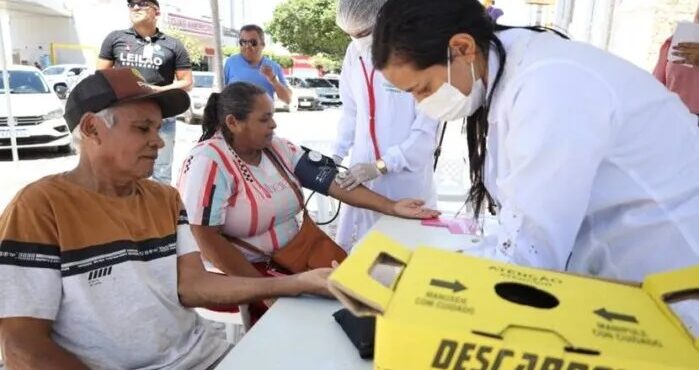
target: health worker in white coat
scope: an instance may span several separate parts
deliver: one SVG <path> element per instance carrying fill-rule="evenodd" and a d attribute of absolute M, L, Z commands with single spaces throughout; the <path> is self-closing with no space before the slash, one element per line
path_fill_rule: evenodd
<path fill-rule="evenodd" d="M 338 164 L 346 157 L 351 148 L 350 169 L 339 178 L 340 186 L 349 190 L 361 184 L 390 199 L 401 199 L 407 197 L 424 200 L 427 207 L 436 207 L 436 195 L 432 168 L 438 122 L 418 113 L 414 97 L 392 86 L 374 66 L 371 57 L 371 33 L 378 11 L 386 0 L 339 0 L 336 24 L 354 39 L 347 49 L 340 78 L 340 93 L 343 104 L 337 139 L 333 146 L 333 157 Z M 363 236 L 379 217 L 375 212 L 353 207 L 344 207 L 341 212 L 337 235 L 337 243 L 349 250 L 353 241 Z"/>
<path fill-rule="evenodd" d="M 600 49 L 539 30 L 514 28 L 493 24 L 478 0 L 389 0 L 379 13 L 374 31 L 373 59 L 376 66 L 393 85 L 414 95 L 424 113 L 440 121 L 469 117 L 467 126 L 472 184 L 470 199 L 478 212 L 490 196 L 497 206 L 500 230 L 470 253 L 517 264 L 631 281 L 641 281 L 649 274 L 699 265 L 699 134 L 695 117 L 679 99 L 645 71 Z M 699 307 L 686 302 L 678 306 L 687 324 L 699 332 Z"/>

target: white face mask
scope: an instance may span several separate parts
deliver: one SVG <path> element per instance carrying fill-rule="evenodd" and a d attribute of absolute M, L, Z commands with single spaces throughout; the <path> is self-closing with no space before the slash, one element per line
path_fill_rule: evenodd
<path fill-rule="evenodd" d="M 371 50 L 373 39 L 371 34 L 367 35 L 367 36 L 359 38 L 353 38 L 355 45 L 355 47 L 359 50 L 362 55 L 367 55 L 371 53 Z"/>
<path fill-rule="evenodd" d="M 433 119 L 440 121 L 449 121 L 459 119 L 470 116 L 484 104 L 486 90 L 482 79 L 476 80 L 475 67 L 475 63 L 471 63 L 471 71 L 473 78 L 472 90 L 468 96 L 465 95 L 459 90 L 451 84 L 451 58 L 450 51 L 448 51 L 448 82 L 444 83 L 436 92 L 422 100 L 418 105 L 418 109 L 424 114 Z"/>

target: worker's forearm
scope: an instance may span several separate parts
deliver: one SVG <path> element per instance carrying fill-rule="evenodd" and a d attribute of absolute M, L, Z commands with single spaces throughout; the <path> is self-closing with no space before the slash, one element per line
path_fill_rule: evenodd
<path fill-rule="evenodd" d="M 167 90 L 174 89 L 182 89 L 186 91 L 190 91 L 191 89 L 192 83 L 191 81 L 183 80 L 176 80 L 172 82 L 174 83 L 168 85 L 162 86 L 162 88 Z"/>
<path fill-rule="evenodd" d="M 291 100 L 291 90 L 287 87 L 277 80 L 273 83 L 273 85 L 275 92 L 279 98 L 281 100 L 287 104 L 290 104 Z"/>

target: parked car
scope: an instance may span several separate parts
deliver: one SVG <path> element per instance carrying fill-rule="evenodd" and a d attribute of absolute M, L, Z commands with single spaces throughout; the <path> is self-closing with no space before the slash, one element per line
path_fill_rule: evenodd
<path fill-rule="evenodd" d="M 301 87 L 295 87 L 290 85 L 292 92 L 291 104 L 287 104 L 279 99 L 278 97 L 275 97 L 274 104 L 275 111 L 280 112 L 278 111 L 288 112 L 300 110 L 321 110 L 324 108 L 320 103 L 318 96 L 314 89 L 310 89 Z"/>
<path fill-rule="evenodd" d="M 72 91 L 77 84 L 85 78 L 95 73 L 95 69 L 91 68 L 87 68 L 82 71 L 82 72 L 75 76 L 68 76 L 67 79 L 68 94 Z"/>
<path fill-rule="evenodd" d="M 315 90 L 306 88 L 298 87 L 292 87 L 292 103 L 291 110 L 297 111 L 298 110 L 322 110 L 323 108 L 320 99 Z"/>
<path fill-rule="evenodd" d="M 76 82 L 70 81 L 75 79 L 84 71 L 89 68 L 88 66 L 79 64 L 61 64 L 55 65 L 46 68 L 42 71 L 51 89 L 59 95 L 59 98 L 64 99 L 67 95 L 70 86 L 76 84 Z"/>
<path fill-rule="evenodd" d="M 194 71 L 193 76 L 194 80 L 192 89 L 189 93 L 191 102 L 190 109 L 183 114 L 184 120 L 186 123 L 195 124 L 200 124 L 203 118 L 204 109 L 213 90 L 215 76 L 214 72 Z"/>
<path fill-rule="evenodd" d="M 339 89 L 340 81 L 340 75 L 331 73 L 330 73 L 323 75 L 323 78 L 327 80 L 331 83 L 337 88 Z"/>
<path fill-rule="evenodd" d="M 339 89 L 326 79 L 315 77 L 298 77 L 292 76 L 287 78 L 291 86 L 296 88 L 313 89 L 318 97 L 318 99 L 320 104 L 324 106 L 337 106 L 341 105 L 341 102 L 339 93 Z"/>
<path fill-rule="evenodd" d="M 18 148 L 32 148 L 55 147 L 61 152 L 69 153 L 72 149 L 72 136 L 63 117 L 64 110 L 61 102 L 51 89 L 43 74 L 34 67 L 18 65 L 12 65 L 8 67 L 9 75 L 9 89 L 5 88 L 1 71 L 0 75 L 0 150 L 7 150 L 11 148 L 10 129 L 8 122 L 7 98 L 3 95 L 9 92 L 12 112 L 14 118 Z"/>

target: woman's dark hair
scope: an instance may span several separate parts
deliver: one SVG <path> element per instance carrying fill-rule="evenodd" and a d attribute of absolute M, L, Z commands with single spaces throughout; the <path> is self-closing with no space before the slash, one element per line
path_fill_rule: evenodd
<path fill-rule="evenodd" d="M 372 58 L 377 69 L 384 69 L 393 59 L 399 63 L 410 63 L 420 70 L 436 65 L 447 65 L 447 51 L 451 37 L 459 33 L 467 33 L 473 37 L 478 47 L 486 59 L 492 46 L 499 60 L 499 67 L 489 95 L 484 106 L 467 119 L 467 140 L 469 152 L 470 176 L 472 184 L 467 200 L 472 204 L 475 216 L 478 217 L 486 200 L 491 207 L 494 201 L 483 184 L 483 174 L 486 155 L 486 140 L 488 132 L 488 122 L 487 118 L 493 96 L 503 75 L 506 58 L 506 52 L 502 43 L 494 33 L 514 28 L 523 28 L 540 32 L 549 30 L 542 27 L 514 27 L 498 25 L 491 20 L 482 4 L 476 0 L 388 0 L 379 13 L 373 33 Z"/>
<path fill-rule="evenodd" d="M 212 93 L 209 98 L 205 107 L 202 126 L 203 132 L 199 142 L 209 139 L 220 129 L 225 139 L 230 143 L 232 142 L 232 134 L 225 124 L 226 117 L 231 114 L 238 120 L 246 120 L 251 112 L 253 111 L 256 97 L 260 95 L 267 94 L 265 90 L 255 85 L 245 82 L 236 82 L 225 87 L 221 93 Z"/>

